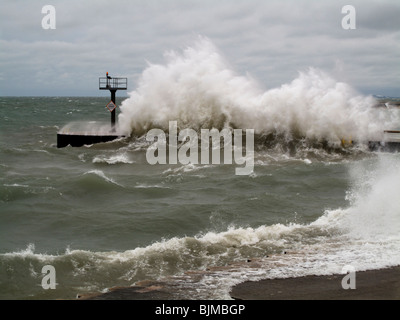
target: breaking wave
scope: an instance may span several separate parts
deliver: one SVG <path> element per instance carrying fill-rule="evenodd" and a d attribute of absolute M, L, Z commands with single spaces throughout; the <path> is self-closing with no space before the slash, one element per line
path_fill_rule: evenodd
<path fill-rule="evenodd" d="M 327 141 L 332 144 L 340 143 L 342 138 L 364 141 L 381 135 L 384 129 L 392 128 L 397 120 L 388 112 L 375 107 L 377 101 L 371 96 L 363 96 L 346 83 L 337 81 L 324 72 L 314 68 L 300 72 L 298 77 L 291 82 L 276 88 L 265 91 L 253 78 L 236 74 L 213 43 L 208 38 L 201 38 L 193 45 L 188 47 L 181 53 L 172 51 L 165 54 L 166 65 L 150 64 L 142 74 L 136 90 L 130 92 L 129 98 L 122 102 L 119 120 L 121 130 L 127 134 L 140 136 L 150 129 L 156 127 L 167 130 L 169 121 L 178 121 L 178 128 L 191 128 L 197 130 L 201 128 L 214 128 L 221 129 L 227 127 L 245 129 L 254 129 L 256 134 L 273 139 L 279 137 L 286 141 L 290 141 L 304 138 L 313 141 Z"/>
<path fill-rule="evenodd" d="M 224 232 L 208 231 L 194 236 L 174 237 L 158 241 L 144 247 L 139 247 L 121 252 L 94 252 L 87 250 L 73 250 L 69 248 L 64 253 L 58 254 L 35 253 L 35 247 L 32 243 L 24 250 L 12 253 L 0 254 L 0 262 L 3 285 L 14 286 L 22 270 L 31 270 L 21 278 L 23 283 L 37 283 L 41 278 L 40 268 L 46 264 L 52 264 L 57 270 L 59 283 L 69 283 L 71 294 L 99 291 L 115 286 L 128 286 L 145 279 L 168 281 L 176 279 L 174 290 L 182 289 L 182 294 L 188 294 L 188 289 L 196 292 L 195 298 L 229 298 L 229 287 L 244 280 L 324 274 L 341 273 L 342 267 L 349 264 L 355 267 L 357 271 L 400 265 L 399 251 L 400 209 L 396 196 L 399 189 L 400 171 L 398 154 L 382 156 L 378 162 L 366 160 L 352 168 L 353 185 L 348 192 L 349 207 L 328 210 L 313 222 L 303 224 L 294 222 L 283 224 L 263 225 L 256 227 L 230 226 Z M 201 270 L 196 281 L 190 276 L 190 270 Z M 257 259 L 257 264 L 246 268 L 246 262 Z M 216 267 L 225 268 L 208 272 L 204 271 Z M 228 266 L 241 261 L 233 267 Z M 220 291 L 209 290 L 214 287 Z M 43 294 L 39 287 L 38 294 Z"/>

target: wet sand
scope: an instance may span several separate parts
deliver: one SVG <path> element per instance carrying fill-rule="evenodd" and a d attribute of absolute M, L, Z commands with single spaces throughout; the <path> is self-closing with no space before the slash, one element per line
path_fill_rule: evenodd
<path fill-rule="evenodd" d="M 111 288 L 108 292 L 104 293 L 99 293 L 79 295 L 78 294 L 77 299 L 84 300 L 174 300 L 173 291 L 165 284 L 161 282 L 151 282 L 147 284 L 146 283 L 129 287 L 119 287 Z"/>
<path fill-rule="evenodd" d="M 400 300 L 400 266 L 396 267 L 376 270 L 355 272 L 355 281 L 356 289 L 342 289 L 342 280 L 346 275 L 342 274 L 323 276 L 307 276 L 295 278 L 277 279 L 269 279 L 257 281 L 248 281 L 237 285 L 232 288 L 230 294 L 233 299 L 238 300 Z M 177 298 L 174 294 L 174 287 L 169 284 L 164 282 L 148 281 L 143 281 L 138 286 L 114 288 L 106 293 L 99 293 L 91 295 L 82 295 L 77 299 L 88 300 L 176 300 Z"/>
<path fill-rule="evenodd" d="M 231 298 L 239 300 L 400 300 L 400 266 L 393 268 L 365 271 L 355 273 L 355 289 L 348 289 L 346 290 L 342 288 L 342 280 L 345 276 L 345 274 L 324 276 L 308 276 L 295 278 L 279 279 L 272 279 L 257 281 L 250 281 L 239 284 L 233 287 L 231 291 Z"/>

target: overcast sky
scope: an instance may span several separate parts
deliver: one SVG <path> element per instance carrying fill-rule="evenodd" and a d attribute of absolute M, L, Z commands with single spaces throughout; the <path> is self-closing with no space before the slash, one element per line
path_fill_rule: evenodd
<path fill-rule="evenodd" d="M 302 71 L 310 67 L 320 68 L 338 80 L 347 82 L 364 94 L 376 94 L 400 96 L 400 0 L 329 1 L 205 0 L 90 0 L 45 0 L 0 0 L 0 96 L 32 95 L 49 96 L 98 96 L 102 94 L 98 89 L 98 77 L 104 76 L 106 71 L 113 75 L 128 77 L 129 91 L 134 90 L 138 79 L 148 63 L 165 64 L 164 53 L 170 50 L 180 51 L 195 41 L 199 35 L 209 38 L 239 75 L 249 74 L 266 90 L 292 81 Z M 356 30 L 346 30 L 342 28 L 342 6 L 352 4 L 356 11 Z M 52 4 L 56 10 L 56 30 L 42 29 L 42 6 Z"/>

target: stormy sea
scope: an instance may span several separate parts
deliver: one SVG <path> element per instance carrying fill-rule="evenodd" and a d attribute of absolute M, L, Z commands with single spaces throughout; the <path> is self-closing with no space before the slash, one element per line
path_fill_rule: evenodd
<path fill-rule="evenodd" d="M 247 280 L 337 274 L 349 265 L 358 270 L 368 270 L 400 265 L 400 153 L 371 150 L 367 142 L 381 139 L 384 130 L 400 130 L 400 110 L 397 99 L 384 99 L 361 94 L 349 84 L 337 80 L 321 70 L 311 68 L 299 73 L 297 78 L 279 87 L 266 89 L 251 77 L 237 74 L 211 43 L 203 41 L 180 52 L 169 53 L 164 64 L 149 64 L 126 97 L 117 96 L 117 127 L 123 136 L 113 141 L 78 147 L 57 148 L 57 133 L 74 125 L 88 131 L 95 127 L 109 127 L 108 99 L 104 97 L 0 97 L 0 291 L 0 299 L 75 299 L 77 295 L 108 291 L 112 287 L 131 286 L 146 280 L 169 282 L 175 299 L 229 299 L 232 286 Z M 224 163 L 224 145 L 221 139 L 221 163 L 205 162 L 148 163 L 148 151 L 154 143 L 146 137 L 150 129 L 159 129 L 166 133 L 166 149 L 171 120 L 179 130 L 189 128 L 200 135 L 201 129 L 252 129 L 254 137 L 253 165 L 249 174 L 238 175 L 235 170 L 245 165 L 237 162 Z M 42 285 L 44 265 L 55 267 L 56 289 L 45 290 Z"/>

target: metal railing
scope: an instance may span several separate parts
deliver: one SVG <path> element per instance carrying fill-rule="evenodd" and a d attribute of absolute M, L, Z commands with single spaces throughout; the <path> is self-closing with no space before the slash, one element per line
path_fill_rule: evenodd
<path fill-rule="evenodd" d="M 127 90 L 127 78 L 123 78 L 105 77 L 100 77 L 99 80 L 99 89 L 102 90 Z"/>

